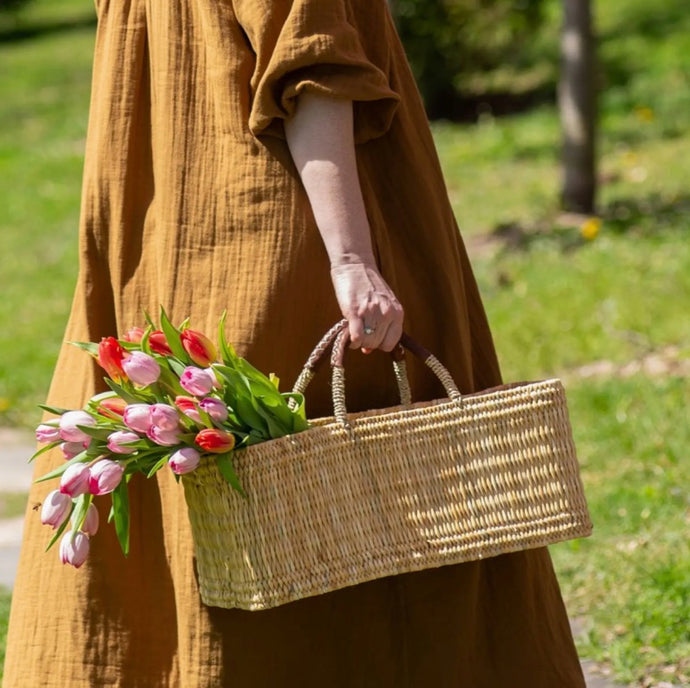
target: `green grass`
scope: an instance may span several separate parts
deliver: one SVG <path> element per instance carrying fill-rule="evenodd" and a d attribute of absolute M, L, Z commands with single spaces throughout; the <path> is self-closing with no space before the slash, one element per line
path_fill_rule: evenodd
<path fill-rule="evenodd" d="M 0 587 L 0 680 L 2 679 L 6 645 L 6 640 L 9 616 L 11 595 L 6 589 Z"/>
<path fill-rule="evenodd" d="M 25 510 L 27 501 L 27 494 L 17 493 L 0 492 L 0 519 L 7 519 L 22 516 Z"/>
<path fill-rule="evenodd" d="M 682 356 L 690 355 L 690 244 L 687 240 L 690 197 L 690 18 L 683 0 L 608 0 L 597 4 L 602 70 L 600 232 L 591 242 L 582 239 L 580 221 L 558 215 L 558 117 L 549 105 L 502 120 L 486 115 L 476 127 L 439 123 L 433 126 L 453 205 L 469 245 L 506 378 L 523 380 L 562 374 L 567 380 L 572 419 L 595 529 L 593 538 L 554 547 L 554 557 L 570 612 L 583 619 L 585 631 L 578 641 L 582 655 L 608 665 L 618 680 L 647 688 L 668 682 L 689 684 L 690 550 L 687 538 L 690 516 L 687 408 L 690 402 L 687 378 L 657 377 L 578 379 L 577 367 L 605 359 L 621 364 L 667 345 L 677 346 Z M 66 320 L 76 276 L 76 243 L 82 158 L 87 115 L 93 30 L 78 20 L 76 26 L 0 44 L 0 175 L 14 183 L 1 190 L 0 251 L 13 259 L 3 262 L 0 346 L 0 424 L 32 426 L 38 417 L 34 405 L 44 397 Z M 35 0 L 18 27 L 92 16 L 92 3 L 79 0 Z M 550 21 L 535 41 L 535 63 L 524 73 L 554 79 L 558 4 L 554 1 Z M 4 638 L 8 596 L 0 597 L 0 644 Z M 512 228 L 500 236 L 494 231 L 499 224 Z M 0 19 L 0 33 L 9 26 Z"/>
<path fill-rule="evenodd" d="M 78 25 L 29 39 L 0 42 L 0 91 L 3 95 L 0 111 L 0 177 L 4 180 L 1 201 L 3 210 L 0 216 L 0 254 L 5 257 L 0 275 L 0 321 L 5 325 L 0 332 L 0 424 L 33 425 L 37 419 L 36 400 L 44 398 L 65 325 L 76 277 L 77 235 L 80 187 L 87 116 L 94 28 Z M 48 24 L 59 18 L 93 16 L 93 4 L 63 0 L 59 2 L 36 2 L 28 6 L 27 15 L 17 27 L 32 26 L 38 21 Z"/>

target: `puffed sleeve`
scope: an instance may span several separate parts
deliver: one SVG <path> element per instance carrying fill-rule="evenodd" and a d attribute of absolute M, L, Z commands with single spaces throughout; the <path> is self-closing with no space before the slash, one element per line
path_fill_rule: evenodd
<path fill-rule="evenodd" d="M 350 100 L 354 103 L 355 140 L 360 143 L 383 135 L 390 127 L 400 98 L 391 88 L 388 76 L 391 26 L 385 0 L 233 0 L 236 19 L 245 33 L 257 59 L 251 82 L 252 101 L 249 117 L 249 128 L 255 136 L 269 135 L 284 138 L 283 120 L 290 117 L 294 110 L 297 96 L 306 90 Z"/>

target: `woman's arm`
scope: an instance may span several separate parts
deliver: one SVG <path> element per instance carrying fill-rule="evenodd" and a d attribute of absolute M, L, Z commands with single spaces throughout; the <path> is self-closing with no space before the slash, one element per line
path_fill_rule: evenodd
<path fill-rule="evenodd" d="M 378 271 L 372 249 L 370 228 L 363 200 L 357 171 L 353 130 L 352 102 L 310 93 L 300 95 L 295 113 L 285 124 L 287 141 L 307 194 L 331 263 L 331 274 L 338 302 L 344 316 L 348 320 L 352 346 L 358 348 L 392 350 L 402 335 L 403 310 L 397 299 Z M 365 335 L 365 328 L 374 329 L 373 333 Z"/>

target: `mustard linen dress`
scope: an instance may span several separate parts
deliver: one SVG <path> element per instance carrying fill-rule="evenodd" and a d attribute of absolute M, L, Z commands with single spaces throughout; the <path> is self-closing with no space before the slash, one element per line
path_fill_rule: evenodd
<path fill-rule="evenodd" d="M 354 101 L 358 164 L 377 257 L 383 274 L 406 309 L 406 329 L 448 365 L 463 391 L 481 389 L 499 383 L 499 371 L 483 310 L 451 209 L 421 102 L 384 0 L 97 0 L 98 24 L 80 227 L 80 271 L 65 340 L 97 340 L 143 323 L 143 308 L 155 314 L 162 303 L 178 322 L 189 315 L 195 328 L 212 333 L 223 310 L 228 310 L 227 336 L 260 370 L 278 372 L 285 388 L 292 383 L 313 345 L 340 316 L 330 281 L 328 260 L 284 139 L 282 122 L 293 110 L 298 93 L 310 90 Z M 261 612 L 207 608 L 199 602 L 192 545 L 182 489 L 166 469 L 152 481 L 137 475 L 130 485 L 132 522 L 131 554 L 125 559 L 106 520 L 109 499 L 100 497 L 102 529 L 92 540 L 90 559 L 79 571 L 60 564 L 56 550 L 43 553 L 51 534 L 29 507 L 12 606 L 4 688 L 219 688 L 581 688 L 584 683 L 548 552 L 539 550 L 383 579 Z M 348 399 L 351 410 L 395 404 L 395 386 L 387 355 L 348 354 Z M 86 354 L 64 344 L 48 399 L 52 404 L 79 409 L 102 385 L 102 374 Z M 416 400 L 443 396 L 437 384 L 420 365 L 411 364 L 411 382 Z M 331 412 L 325 374 L 310 387 L 307 410 L 313 418 Z M 34 485 L 28 504 L 42 500 L 55 483 Z M 37 475 L 63 460 L 55 452 L 37 462 Z"/>

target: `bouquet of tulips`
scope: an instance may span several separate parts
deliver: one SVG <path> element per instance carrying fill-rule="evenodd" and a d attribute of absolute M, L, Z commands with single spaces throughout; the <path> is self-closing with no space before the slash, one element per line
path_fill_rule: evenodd
<path fill-rule="evenodd" d="M 61 561 L 79 568 L 88 556 L 90 539 L 97 531 L 99 520 L 93 497 L 110 494 L 112 501 L 109 521 L 113 521 L 124 554 L 129 552 L 129 512 L 127 486 L 135 472 L 150 477 L 167 464 L 177 477 L 196 469 L 202 461 L 215 460 L 222 475 L 234 489 L 243 494 L 230 455 L 245 446 L 305 430 L 307 425 L 302 394 L 279 393 L 277 377 L 263 375 L 235 352 L 224 336 L 224 316 L 218 326 L 218 347 L 205 335 L 189 328 L 187 320 L 176 328 L 161 308 L 160 329 L 146 315 L 147 328 L 135 327 L 119 339 L 108 337 L 97 343 L 74 343 L 94 357 L 107 373 L 105 380 L 111 391 L 93 396 L 82 410 L 71 410 L 41 405 L 43 409 L 59 417 L 40 424 L 35 432 L 39 442 L 46 443 L 35 455 L 58 446 L 67 461 L 38 481 L 60 478 L 60 487 L 47 495 L 41 510 L 41 521 L 57 530 L 48 548 L 62 536 L 59 548 Z M 71 521 L 71 530 L 64 532 Z"/>

